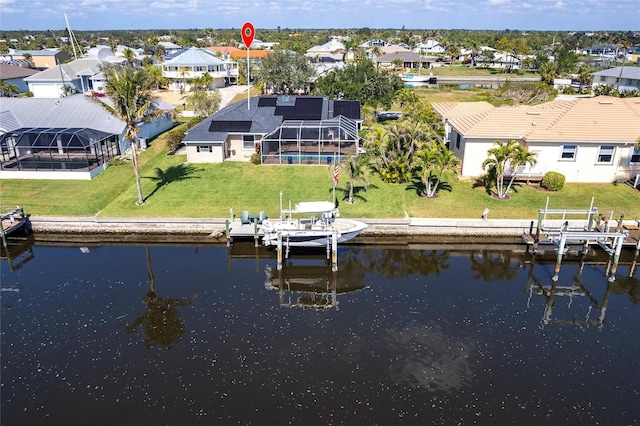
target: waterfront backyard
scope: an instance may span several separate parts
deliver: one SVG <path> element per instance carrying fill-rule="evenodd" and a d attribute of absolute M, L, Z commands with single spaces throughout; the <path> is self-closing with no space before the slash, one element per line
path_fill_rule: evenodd
<path fill-rule="evenodd" d="M 229 217 L 230 209 L 257 212 L 264 210 L 273 216 L 279 213 L 279 194 L 282 190 L 284 201 L 332 200 L 332 166 L 259 166 L 247 163 L 229 162 L 218 164 L 187 164 L 185 155 L 169 155 L 165 140 L 161 135 L 140 156 L 143 195 L 147 203 L 137 207 L 135 184 L 132 166 L 127 162 L 116 162 L 92 181 L 4 180 L 0 185 L 0 204 L 5 210 L 20 205 L 29 214 L 36 216 L 166 217 Z M 508 201 L 497 200 L 487 193 L 484 187 L 475 187 L 472 181 L 459 181 L 453 176 L 447 177 L 438 198 L 429 199 L 418 196 L 414 184 L 388 184 L 373 175 L 367 176 L 370 183 L 368 190 L 359 189 L 355 204 L 343 203 L 346 176 L 343 170 L 336 193 L 342 214 L 347 217 L 375 218 L 426 217 L 479 218 L 486 207 L 490 210 L 489 218 L 536 219 L 539 209 L 544 208 L 549 196 L 549 209 L 588 209 L 594 196 L 594 204 L 600 212 L 608 215 L 613 211 L 614 219 L 624 213 L 627 220 L 640 219 L 640 193 L 626 184 L 566 184 L 560 192 L 542 191 L 537 184 L 516 184 Z"/>

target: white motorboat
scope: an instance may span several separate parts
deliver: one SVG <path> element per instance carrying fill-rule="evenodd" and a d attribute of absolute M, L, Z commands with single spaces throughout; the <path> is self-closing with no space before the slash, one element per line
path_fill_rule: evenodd
<path fill-rule="evenodd" d="M 314 201 L 312 202 L 300 202 L 292 209 L 281 209 L 280 220 L 264 220 L 260 226 L 263 233 L 263 241 L 266 246 L 276 246 L 278 242 L 279 235 L 283 245 L 291 247 L 328 247 L 332 242 L 334 235 L 338 244 L 352 239 L 369 225 L 356 220 L 339 218 L 338 208 L 332 202 L 324 201 Z"/>

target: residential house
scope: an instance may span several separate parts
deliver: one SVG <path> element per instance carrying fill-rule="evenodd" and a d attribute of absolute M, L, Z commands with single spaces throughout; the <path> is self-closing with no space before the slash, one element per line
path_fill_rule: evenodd
<path fill-rule="evenodd" d="M 430 39 L 423 43 L 420 43 L 414 47 L 413 51 L 422 55 L 435 55 L 433 54 L 440 55 L 445 53 L 445 48 L 439 42 Z"/>
<path fill-rule="evenodd" d="M 163 76 L 169 80 L 169 86 L 170 90 L 179 91 L 190 91 L 192 86 L 189 82 L 190 79 L 198 78 L 207 73 L 212 79 L 209 88 L 225 87 L 227 85 L 236 83 L 238 75 L 238 66 L 237 62 L 218 58 L 215 53 L 210 50 L 193 47 L 181 51 L 160 65 L 162 69 Z"/>
<path fill-rule="evenodd" d="M 74 93 L 90 93 L 94 92 L 103 93 L 105 79 L 101 69 L 104 65 L 124 63 L 124 59 L 116 57 L 110 49 L 104 46 L 99 46 L 89 50 L 86 57 L 67 63 L 61 64 L 24 79 L 34 97 L 57 98 Z"/>
<path fill-rule="evenodd" d="M 619 84 L 618 91 L 639 90 L 640 88 L 640 67 L 636 66 L 625 66 L 623 70 L 622 67 L 616 67 L 592 73 L 593 78 L 592 85 L 592 89 L 599 85 L 609 85 L 615 87 Z"/>
<path fill-rule="evenodd" d="M 0 63 L 0 80 L 6 85 L 12 85 L 16 87 L 18 91 L 14 94 L 24 93 L 28 91 L 28 86 L 23 79 L 39 72 L 38 71 L 30 68 L 13 65 L 4 63 Z M 0 93 L 0 96 L 6 96 L 6 93 Z"/>
<path fill-rule="evenodd" d="M 382 47 L 391 45 L 388 42 L 380 39 L 372 39 L 361 44 L 360 47 L 364 48 L 365 49 L 369 49 L 375 46 Z"/>
<path fill-rule="evenodd" d="M 327 97 L 311 96 L 258 96 L 229 105 L 203 121 L 188 131 L 183 141 L 187 151 L 187 161 L 193 163 L 215 163 L 228 160 L 247 161 L 255 154 L 260 154 L 262 164 L 310 164 L 320 165 L 344 160 L 346 154 L 359 155 L 359 139 L 358 132 L 362 121 L 359 101 L 331 100 Z"/>
<path fill-rule="evenodd" d="M 158 45 L 162 46 L 164 53 L 165 57 L 168 56 L 172 55 L 176 53 L 182 49 L 182 47 L 170 41 L 161 41 L 157 43 L 159 44 Z"/>
<path fill-rule="evenodd" d="M 111 159 L 125 153 L 130 147 L 131 142 L 124 137 L 126 128 L 125 123 L 112 116 L 99 102 L 110 103 L 108 97 L 92 98 L 78 94 L 62 98 L 4 98 L 0 104 L 0 178 L 15 179 L 50 179 L 89 180 L 107 168 Z M 169 113 L 149 123 L 140 123 L 139 139 L 141 146 L 145 146 L 147 140 L 170 129 L 174 123 Z M 174 107 L 159 101 L 155 107 L 168 112 Z"/>
<path fill-rule="evenodd" d="M 340 41 L 334 38 L 324 44 L 319 46 L 314 46 L 306 51 L 305 55 L 311 63 L 326 63 L 345 62 L 346 49 L 344 44 Z"/>
<path fill-rule="evenodd" d="M 411 51 L 405 50 L 407 51 L 398 51 L 391 53 L 387 53 L 380 56 L 375 59 L 376 66 L 382 68 L 394 68 L 395 66 L 394 61 L 399 63 L 398 67 L 408 69 L 430 68 L 434 61 L 435 63 L 435 58 L 422 56 Z"/>
<path fill-rule="evenodd" d="M 246 62 L 248 55 L 250 63 L 254 63 L 258 62 L 270 54 L 272 50 L 241 49 L 227 46 L 213 46 L 206 48 L 212 52 L 221 59 L 234 62 L 242 61 Z"/>
<path fill-rule="evenodd" d="M 482 166 L 483 161 L 488 158 L 488 150 L 494 147 L 496 141 L 514 140 L 529 151 L 537 154 L 537 163 L 533 166 L 523 166 L 516 172 L 539 177 L 552 170 L 564 175 L 567 182 L 599 183 L 625 181 L 640 174 L 640 150 L 633 147 L 640 136 L 640 98 L 601 97 L 579 98 L 572 100 L 559 100 L 535 106 L 521 106 L 480 109 L 468 115 L 464 108 L 460 110 L 461 115 L 455 116 L 436 105 L 435 110 L 445 117 L 450 128 L 450 148 L 456 156 L 462 160 L 461 177 L 474 178 L 486 173 Z"/>
<path fill-rule="evenodd" d="M 55 67 L 56 65 L 64 63 L 70 59 L 70 56 L 65 52 L 58 49 L 46 49 L 42 50 L 17 50 L 12 55 L 13 59 L 25 59 L 25 55 L 30 55 L 31 57 L 30 61 L 33 65 L 33 67 L 40 70 L 49 69 Z"/>

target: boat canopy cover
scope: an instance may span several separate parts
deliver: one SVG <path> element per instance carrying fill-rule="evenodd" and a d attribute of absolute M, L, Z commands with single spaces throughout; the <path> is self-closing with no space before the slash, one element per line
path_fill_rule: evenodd
<path fill-rule="evenodd" d="M 327 201 L 314 201 L 312 202 L 300 202 L 296 204 L 295 209 L 290 213 L 322 213 L 334 211 L 335 207 L 334 203 Z"/>

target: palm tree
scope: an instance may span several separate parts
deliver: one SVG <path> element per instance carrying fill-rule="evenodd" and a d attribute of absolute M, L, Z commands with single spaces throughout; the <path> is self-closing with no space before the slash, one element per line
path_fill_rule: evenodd
<path fill-rule="evenodd" d="M 513 140 L 509 140 L 508 142 L 496 141 L 495 146 L 497 147 L 487 150 L 490 157 L 485 160 L 482 164 L 483 169 L 492 169 L 495 171 L 496 181 L 497 197 L 501 199 L 506 199 L 508 195 L 504 187 L 504 177 L 507 167 L 514 155 L 517 146 L 520 146 Z"/>
<path fill-rule="evenodd" d="M 137 153 L 136 139 L 140 129 L 137 125 L 143 122 L 149 122 L 166 113 L 156 109 L 151 93 L 152 80 L 148 78 L 146 71 L 142 69 L 136 69 L 129 67 L 120 67 L 108 66 L 102 68 L 106 78 L 105 92 L 112 102 L 112 106 L 96 99 L 108 112 L 118 119 L 124 122 L 126 126 L 124 137 L 131 142 L 131 150 L 138 197 L 136 204 L 140 205 L 144 203 L 142 193 Z"/>
<path fill-rule="evenodd" d="M 616 83 L 616 91 L 620 92 L 619 91 L 620 84 L 622 79 L 623 72 L 626 60 L 626 57 L 630 44 L 629 40 L 625 39 L 620 41 L 620 45 L 624 53 L 622 53 L 622 64 L 620 70 L 619 76 Z M 619 52 L 618 54 L 618 58 L 620 56 Z"/>
<path fill-rule="evenodd" d="M 127 63 L 127 65 L 132 66 L 135 59 L 136 59 L 136 55 L 134 51 L 128 47 L 123 50 L 123 56 L 125 59 Z"/>
<path fill-rule="evenodd" d="M 346 170 L 347 178 L 346 186 L 348 189 L 348 197 L 346 201 L 349 205 L 354 203 L 354 189 L 357 184 L 361 184 L 365 191 L 368 188 L 369 182 L 366 176 L 366 166 L 365 168 L 366 160 L 364 156 L 352 156 L 348 153 L 345 157 L 345 161 L 344 166 Z"/>
<path fill-rule="evenodd" d="M 190 74 L 190 68 L 188 67 L 180 67 L 179 70 L 179 76 L 182 77 L 182 85 L 180 89 L 181 93 L 184 94 L 186 90 L 186 84 L 187 78 Z"/>
<path fill-rule="evenodd" d="M 578 77 L 580 84 L 579 90 L 581 94 L 584 87 L 591 85 L 592 78 L 591 74 L 592 70 L 587 64 L 582 63 L 578 69 Z"/>
<path fill-rule="evenodd" d="M 511 187 L 517 175 L 520 166 L 528 165 L 533 166 L 537 163 L 537 153 L 532 152 L 520 145 L 516 145 L 511 156 L 510 161 L 510 166 L 512 170 L 512 175 L 508 185 L 505 190 L 505 194 L 508 194 Z"/>
<path fill-rule="evenodd" d="M 425 197 L 430 198 L 435 197 L 442 178 L 445 173 L 450 170 L 454 170 L 462 161 L 454 155 L 452 151 L 446 148 L 442 143 L 436 142 L 431 142 L 418 152 L 415 157 L 415 165 L 419 168 L 421 180 L 425 188 Z"/>

